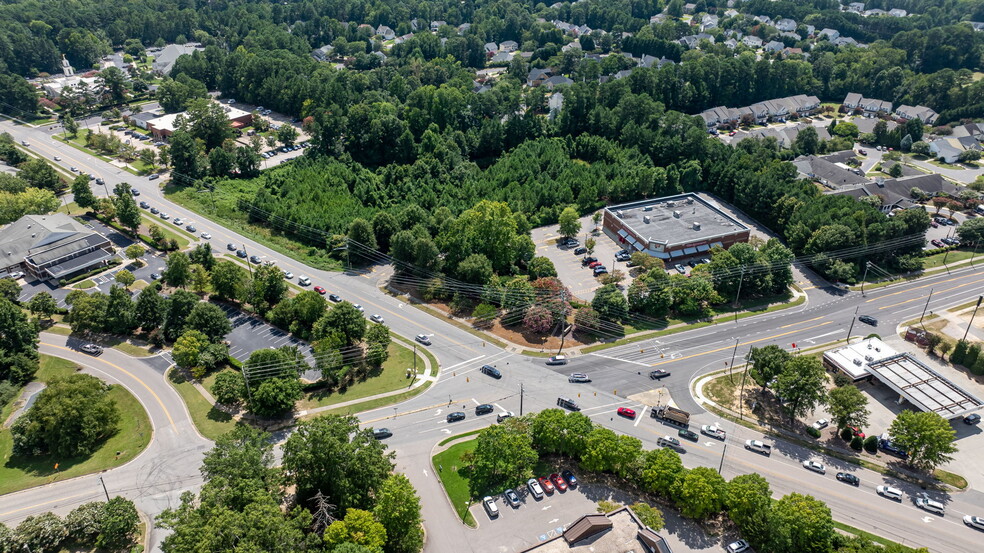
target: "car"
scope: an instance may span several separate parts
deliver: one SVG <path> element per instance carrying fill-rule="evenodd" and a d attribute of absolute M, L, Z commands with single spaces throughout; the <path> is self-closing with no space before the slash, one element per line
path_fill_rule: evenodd
<path fill-rule="evenodd" d="M 939 516 L 944 516 L 945 508 L 941 502 L 931 499 L 926 492 L 920 492 L 915 495 L 914 502 L 917 507 L 931 513 L 936 514 Z"/>
<path fill-rule="evenodd" d="M 293 278 L 294 274 L 290 271 L 285 270 L 283 273 L 284 278 L 289 280 Z"/>
<path fill-rule="evenodd" d="M 543 489 L 540 485 L 536 478 L 531 478 L 526 482 L 532 496 L 537 500 L 541 499 L 544 494 Z"/>
<path fill-rule="evenodd" d="M 722 429 L 714 425 L 702 425 L 701 428 L 701 433 L 720 440 L 724 441 L 726 438 L 726 432 Z"/>
<path fill-rule="evenodd" d="M 866 150 L 862 149 L 859 149 L 858 152 L 861 155 L 867 155 L 867 154 Z"/>
<path fill-rule="evenodd" d="M 860 479 L 856 476 L 854 474 L 842 472 L 838 472 L 836 475 L 836 480 L 847 483 L 856 487 L 858 487 L 860 483 Z"/>
<path fill-rule="evenodd" d="M 575 249 L 573 253 L 576 255 L 583 255 L 587 253 L 587 248 L 586 248 L 582 246 Z"/>
<path fill-rule="evenodd" d="M 666 447 L 671 449 L 680 450 L 682 447 L 681 442 L 676 438 L 667 435 L 657 439 L 657 445 L 661 447 Z"/>
<path fill-rule="evenodd" d="M 657 369 L 649 372 L 649 377 L 654 380 L 658 380 L 670 376 L 671 372 L 661 369 Z"/>
<path fill-rule="evenodd" d="M 813 423 L 812 427 L 818 430 L 821 430 L 829 426 L 829 421 L 826 419 L 820 419 Z"/>
<path fill-rule="evenodd" d="M 981 421 L 981 417 L 978 413 L 973 413 L 968 415 L 963 418 L 963 422 L 968 425 L 973 425 L 977 424 Z"/>
<path fill-rule="evenodd" d="M 728 136 L 732 137 L 736 135 L 737 131 L 733 130 L 728 133 Z"/>
<path fill-rule="evenodd" d="M 549 476 L 549 479 L 553 484 L 558 492 L 566 492 L 568 488 L 568 485 L 566 481 L 559 473 L 554 473 Z"/>
<path fill-rule="evenodd" d="M 152 273 L 150 276 L 151 280 L 159 280 L 161 277 L 162 276 L 158 273 Z"/>
<path fill-rule="evenodd" d="M 573 488 L 577 486 L 578 480 L 572 471 L 568 469 L 566 469 L 561 472 L 561 476 L 565 479 L 569 487 Z"/>
<path fill-rule="evenodd" d="M 593 271 L 594 276 L 597 277 L 603 274 L 607 274 L 608 272 L 607 268 L 606 267 L 602 265 L 594 268 Z"/>
<path fill-rule="evenodd" d="M 54 161 L 59 162 L 61 161 L 61 157 L 56 155 L 53 158 Z"/>
<path fill-rule="evenodd" d="M 694 260 L 691 260 L 687 262 L 687 265 L 692 268 L 695 268 L 697 264 L 698 263 Z"/>
<path fill-rule="evenodd" d="M 554 355 L 556 356 L 549 357 L 546 362 L 547 365 L 565 365 L 569 362 L 565 355 Z"/>
<path fill-rule="evenodd" d="M 212 235 L 210 233 L 206 232 L 202 232 L 200 235 L 201 238 L 206 240 L 210 240 L 212 237 Z"/>
<path fill-rule="evenodd" d="M 582 266 L 586 266 L 590 265 L 590 264 L 598 261 L 597 258 L 588 256 L 589 257 L 586 257 L 582 258 L 581 262 Z"/>
<path fill-rule="evenodd" d="M 70 169 L 71 172 L 77 172 L 79 171 L 77 167 L 73 166 L 71 166 Z"/>
<path fill-rule="evenodd" d="M 569 377 L 569 383 L 590 383 L 591 379 L 587 375 L 583 373 L 572 373 Z"/>
<path fill-rule="evenodd" d="M 307 286 L 311 284 L 311 281 L 309 277 L 303 275 L 299 275 L 298 280 L 298 284 L 302 286 Z"/>
<path fill-rule="evenodd" d="M 808 470 L 821 474 L 825 474 L 825 466 L 821 463 L 816 461 L 810 460 L 806 460 L 802 462 L 802 466 Z"/>
<path fill-rule="evenodd" d="M 479 369 L 482 373 L 493 377 L 494 378 L 498 379 L 502 376 L 499 370 L 494 367 L 490 365 L 484 365 Z"/>
<path fill-rule="evenodd" d="M 966 525 L 976 529 L 984 531 L 984 518 L 978 517 L 979 516 L 964 515 L 963 520 Z"/>
<path fill-rule="evenodd" d="M 866 437 L 865 433 L 858 428 L 859 427 L 855 427 L 851 426 L 853 427 L 848 427 L 851 429 L 853 437 L 854 436 L 863 439 Z"/>
<path fill-rule="evenodd" d="M 699 440 L 698 434 L 690 430 L 686 429 L 680 429 L 678 432 L 678 436 L 685 439 L 695 442 Z"/>
<path fill-rule="evenodd" d="M 686 271 L 682 264 L 676 264 L 674 267 L 676 271 L 681 274 L 685 274 L 687 272 Z"/>
<path fill-rule="evenodd" d="M 463 412 L 452 412 L 447 415 L 446 419 L 448 423 L 460 421 L 465 419 L 467 415 Z"/>
<path fill-rule="evenodd" d="M 504 498 L 509 505 L 515 508 L 520 506 L 521 502 L 520 498 L 516 491 L 512 489 L 508 489 L 503 492 Z"/>
<path fill-rule="evenodd" d="M 227 99 L 227 104 L 231 105 L 236 103 L 236 100 L 234 99 L 229 99 L 228 101 Z"/>
<path fill-rule="evenodd" d="M 868 324 L 872 326 L 877 326 L 878 322 L 874 317 L 867 315 L 862 315 L 858 317 L 859 321 L 863 323 Z"/>
<path fill-rule="evenodd" d="M 557 402 L 557 406 L 573 411 L 579 411 L 582 409 L 580 407 L 573 399 L 565 397 L 558 397 Z"/>
<path fill-rule="evenodd" d="M 934 239 L 930 241 L 932 245 L 938 248 L 940 248 L 944 247 L 944 244 L 940 240 Z"/>
<path fill-rule="evenodd" d="M 359 311 L 362 312 L 364 312 L 364 310 L 363 306 L 360 305 L 362 304 L 353 304 L 353 307 Z"/>
<path fill-rule="evenodd" d="M 500 423 L 509 418 L 510 418 L 514 417 L 514 413 L 510 411 L 505 411 L 498 414 L 497 415 L 496 419 L 497 423 Z"/>
<path fill-rule="evenodd" d="M 130 191 L 133 196 L 138 196 L 141 194 L 139 190 L 135 188 L 131 188 L 131 190 Z"/>
<path fill-rule="evenodd" d="M 749 544 L 744 540 L 738 540 L 727 545 L 727 549 L 728 553 L 742 553 L 749 550 L 750 548 Z"/>
<path fill-rule="evenodd" d="M 249 258 L 252 263 L 256 264 L 260 264 L 263 260 L 257 255 L 253 255 Z"/>
<path fill-rule="evenodd" d="M 192 224 L 188 224 L 184 229 L 188 232 L 193 233 L 197 232 L 197 227 L 196 227 Z"/>
<path fill-rule="evenodd" d="M 142 201 L 138 204 L 140 208 L 146 209 L 150 207 L 149 203 L 146 202 L 146 201 Z"/>
<path fill-rule="evenodd" d="M 240 258 L 246 258 L 247 256 L 247 254 L 245 250 L 237 250 L 236 255 Z"/>
<path fill-rule="evenodd" d="M 946 237 L 941 240 L 945 243 L 945 244 L 953 246 L 959 245 L 959 240 L 956 239 L 951 237 Z"/>
<path fill-rule="evenodd" d="M 481 404 L 475 407 L 475 415 L 478 416 L 488 414 L 494 412 L 494 406 L 490 404 Z"/>
<path fill-rule="evenodd" d="M 151 174 L 148 178 L 150 180 L 156 180 L 160 178 L 160 175 L 156 173 L 155 174 Z"/>
<path fill-rule="evenodd" d="M 373 314 L 370 318 L 370 320 L 374 322 L 379 324 L 383 324 L 384 323 L 384 319 L 381 315 L 377 314 Z"/>
<path fill-rule="evenodd" d="M 184 222 L 182 218 L 178 217 L 173 220 L 173 224 L 180 226 L 184 224 Z"/>
<path fill-rule="evenodd" d="M 381 428 L 377 429 L 374 429 L 373 435 L 377 440 L 392 437 L 392 433 L 389 429 L 385 428 Z"/>
<path fill-rule="evenodd" d="M 626 418 L 635 419 L 636 415 L 636 411 L 630 408 L 621 407 L 617 409 L 617 414 Z"/>
<path fill-rule="evenodd" d="M 482 501 L 484 507 L 487 513 L 490 518 L 496 518 L 499 514 L 497 506 L 494 499 L 490 496 L 485 496 Z"/>
<path fill-rule="evenodd" d="M 538 478 L 538 481 L 543 490 L 548 494 L 554 494 L 555 488 L 553 484 L 548 477 L 543 476 Z"/>
<path fill-rule="evenodd" d="M 625 262 L 630 260 L 631 258 L 630 254 L 625 252 L 621 252 L 623 253 L 617 253 L 615 256 L 616 261 L 620 261 Z"/>
<path fill-rule="evenodd" d="M 82 345 L 79 349 L 83 352 L 93 355 L 98 355 L 103 352 L 103 348 L 98 345 L 90 343 Z"/>
<path fill-rule="evenodd" d="M 901 502 L 903 493 L 900 489 L 889 486 L 882 485 L 878 485 L 876 488 L 876 492 L 877 494 L 890 499 Z"/>
<path fill-rule="evenodd" d="M 97 178 L 96 177 L 95 182 L 97 185 L 101 185 L 105 184 L 105 181 L 101 178 Z"/>
<path fill-rule="evenodd" d="M 313 290 L 322 295 L 326 294 L 326 289 L 321 286 L 314 286 Z"/>
<path fill-rule="evenodd" d="M 235 251 L 237 250 L 237 246 L 235 244 L 231 243 L 227 243 L 227 250 L 231 251 Z"/>
<path fill-rule="evenodd" d="M 331 294 L 328 296 L 330 301 L 337 303 L 342 301 L 342 298 L 337 294 Z"/>
<path fill-rule="evenodd" d="M 431 345 L 432 343 L 429 336 L 425 334 L 419 334 L 415 336 L 415 340 L 420 343 L 424 345 Z"/>
<path fill-rule="evenodd" d="M 164 220 L 166 220 L 170 219 L 170 215 L 165 212 L 160 212 L 159 217 Z"/>
<path fill-rule="evenodd" d="M 16 271 L 16 272 L 9 273 L 9 278 L 16 280 L 21 278 L 24 277 L 24 273 L 20 271 Z"/>
<path fill-rule="evenodd" d="M 598 261 L 593 261 L 588 264 L 588 267 L 592 269 L 602 265 L 602 263 Z"/>
<path fill-rule="evenodd" d="M 933 228 L 939 228 L 939 224 L 935 221 L 931 221 L 930 226 Z"/>
<path fill-rule="evenodd" d="M 957 222 L 953 219 L 946 219 L 946 225 L 951 226 L 957 226 Z"/>

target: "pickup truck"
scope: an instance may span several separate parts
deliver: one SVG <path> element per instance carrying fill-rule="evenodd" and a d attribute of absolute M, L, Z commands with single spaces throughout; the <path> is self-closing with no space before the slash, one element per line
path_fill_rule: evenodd
<path fill-rule="evenodd" d="M 747 440 L 745 443 L 745 448 L 752 451 L 768 456 L 771 454 L 771 450 L 772 446 L 758 440 Z"/>
<path fill-rule="evenodd" d="M 701 433 L 702 433 L 716 439 L 722 440 L 722 441 L 726 439 L 726 433 L 724 430 L 713 425 L 703 425 L 701 428 Z"/>

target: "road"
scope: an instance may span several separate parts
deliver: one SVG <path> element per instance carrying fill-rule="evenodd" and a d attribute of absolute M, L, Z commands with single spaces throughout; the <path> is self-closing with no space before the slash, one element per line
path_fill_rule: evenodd
<path fill-rule="evenodd" d="M 434 445 L 446 436 L 487 426 L 495 416 L 474 417 L 472 408 L 479 403 L 492 403 L 504 410 L 530 412 L 554 406 L 559 395 L 576 396 L 586 415 L 619 432 L 640 437 L 647 448 L 655 447 L 655 439 L 669 430 L 650 419 L 645 407 L 625 398 L 664 384 L 678 404 L 694 413 L 692 426 L 716 422 L 716 417 L 702 411 L 689 394 L 689 384 L 700 375 L 723 367 L 737 344 L 739 358 L 752 346 L 820 344 L 846 336 L 855 312 L 875 315 L 881 322 L 878 332 L 891 333 L 898 323 L 920 315 L 930 289 L 934 290 L 929 311 L 967 302 L 984 287 L 984 272 L 969 267 L 903 284 L 869 291 L 865 296 L 816 288 L 807 290 L 809 301 L 802 306 L 736 322 L 727 320 L 700 329 L 575 357 L 568 366 L 547 368 L 541 359 L 528 358 L 504 351 L 440 319 L 432 317 L 379 290 L 381 273 L 344 274 L 315 270 L 223 228 L 165 199 L 154 180 L 109 171 L 108 165 L 49 138 L 44 131 L 1 122 L 0 129 L 32 143 L 31 149 L 49 158 L 59 154 L 64 165 L 89 166 L 111 186 L 123 180 L 140 189 L 143 199 L 175 216 L 195 221 L 200 230 L 211 232 L 216 244 L 243 244 L 249 253 L 278 260 L 278 265 L 364 306 L 367 314 L 380 313 L 394 332 L 409 338 L 419 333 L 434 334 L 431 350 L 442 366 L 441 376 L 431 390 L 401 404 L 363 413 L 359 416 L 366 425 L 389 427 L 395 435 L 387 441 L 397 453 L 397 469 L 407 473 L 423 498 L 423 516 L 429 530 L 427 552 L 493 551 L 492 544 L 478 540 L 456 520 L 429 463 Z M 963 552 L 976 549 L 979 534 L 960 524 L 958 513 L 984 514 L 984 495 L 975 490 L 951 496 L 946 517 L 927 516 L 907 503 L 894 505 L 874 495 L 872 486 L 885 480 L 873 471 L 854 470 L 864 483 L 857 491 L 834 481 L 830 469 L 825 477 L 806 472 L 798 463 L 812 453 L 787 444 L 778 444 L 771 458 L 763 458 L 734 445 L 759 434 L 725 423 L 730 445 L 722 470 L 727 477 L 748 471 L 766 475 L 776 493 L 807 492 L 829 504 L 837 520 L 914 545 L 926 545 L 934 551 Z M 65 483 L 19 493 L 22 507 L 16 512 L 25 515 L 52 508 L 51 497 L 72 497 Z M 723 444 L 703 438 L 698 445 L 686 444 L 685 466 L 720 466 Z M 564 373 L 588 372 L 595 381 L 589 385 L 569 384 Z M 634 422 L 613 416 L 617 406 L 635 407 L 641 416 Z M 655 366 L 673 373 L 657 386 L 644 375 Z M 484 363 L 495 364 L 504 374 L 496 381 L 476 371 Z M 449 425 L 444 419 L 449 410 L 466 410 L 467 420 Z M 153 380 L 152 388 L 158 395 L 174 394 L 162 379 Z M 139 482 L 167 486 L 166 479 L 152 474 Z M 160 455 L 157 438 L 142 459 Z M 855 323 L 852 334 L 865 335 L 873 329 Z M 151 515 L 159 512 L 153 503 L 140 505 Z M 199 439 L 193 429 L 186 429 L 190 443 Z M 816 457 L 831 467 L 838 465 L 835 459 Z M 197 461 L 181 464 L 197 468 Z"/>

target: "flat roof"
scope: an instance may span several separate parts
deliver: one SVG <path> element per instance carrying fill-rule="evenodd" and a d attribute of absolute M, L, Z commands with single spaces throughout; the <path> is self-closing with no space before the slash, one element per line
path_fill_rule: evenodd
<path fill-rule="evenodd" d="M 606 515 L 587 515 L 570 524 L 566 530 L 558 528 L 539 535 L 539 543 L 521 551 L 521 553 L 625 553 L 629 552 L 644 553 L 655 551 L 659 553 L 672 553 L 669 546 L 661 536 L 639 522 L 626 506 Z M 571 543 L 564 538 L 573 533 L 584 533 L 585 528 L 589 530 L 586 535 Z M 610 524 L 591 524 L 591 519 L 606 518 Z"/>
<path fill-rule="evenodd" d="M 896 351 L 877 338 L 869 338 L 846 346 L 825 352 L 823 357 L 855 380 L 860 380 L 870 375 L 867 365 L 871 362 L 897 355 Z"/>
<path fill-rule="evenodd" d="M 935 371 L 908 354 L 899 354 L 869 364 L 868 370 L 882 382 L 900 394 L 908 401 L 923 411 L 936 413 L 946 419 L 953 419 L 979 409 L 982 405 L 982 401 L 972 394 L 964 390 Z"/>
<path fill-rule="evenodd" d="M 182 116 L 187 120 L 187 112 L 180 112 L 164 115 L 148 121 L 146 123 L 158 130 L 173 132 L 176 128 L 175 122 L 178 116 Z M 225 112 L 228 120 L 236 119 L 251 114 L 243 110 L 226 105 L 219 104 Z"/>
<path fill-rule="evenodd" d="M 641 238 L 660 244 L 667 248 L 697 242 L 706 242 L 750 229 L 695 194 L 689 193 L 611 206 L 605 208 Z"/>

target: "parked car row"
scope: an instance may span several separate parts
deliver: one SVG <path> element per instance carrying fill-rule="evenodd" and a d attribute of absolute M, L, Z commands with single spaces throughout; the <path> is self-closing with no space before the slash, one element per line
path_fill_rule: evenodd
<path fill-rule="evenodd" d="M 157 209 L 156 207 L 152 207 L 147 201 L 140 201 L 138 204 L 140 208 L 149 210 L 150 213 L 158 216 L 163 220 L 170 220 L 170 215 Z M 179 227 L 183 226 L 186 231 L 195 235 L 198 231 L 197 227 L 191 222 L 186 222 L 179 217 L 174 219 L 172 223 Z M 199 237 L 205 240 L 209 240 L 213 237 L 210 233 L 202 231 L 199 235 Z M 140 195 L 139 191 L 135 189 L 131 189 L 131 195 L 138 196 Z"/>
<path fill-rule="evenodd" d="M 565 469 L 559 473 L 555 473 L 545 476 L 531 478 L 527 481 L 526 488 L 533 499 L 539 501 L 546 495 L 552 495 L 556 492 L 564 493 L 569 489 L 577 488 L 578 480 L 572 471 Z M 513 489 L 506 489 L 502 494 L 504 503 L 514 509 L 518 508 L 522 505 L 521 492 Z M 485 496 L 482 501 L 484 509 L 490 518 L 498 518 L 499 512 L 495 497 Z"/>

